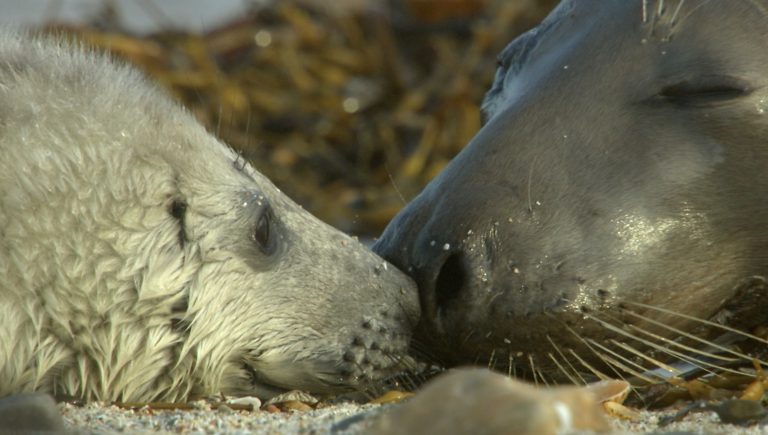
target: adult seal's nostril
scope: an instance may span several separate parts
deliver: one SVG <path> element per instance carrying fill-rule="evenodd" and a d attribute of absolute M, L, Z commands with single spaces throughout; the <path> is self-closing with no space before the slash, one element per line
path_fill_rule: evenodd
<path fill-rule="evenodd" d="M 768 275 L 764 260 L 768 247 L 768 178 L 761 176 L 768 161 L 768 116 L 768 59 L 765 10 L 755 2 L 669 2 L 641 0 L 564 1 L 539 26 L 509 44 L 500 55 L 500 67 L 482 105 L 487 122 L 466 147 L 391 223 L 374 249 L 414 276 L 421 290 L 422 316 L 416 339 L 423 347 L 450 364 L 520 360 L 538 375 L 562 371 L 565 355 L 572 358 L 576 378 L 603 365 L 630 367 L 650 349 L 663 353 L 667 346 L 653 342 L 713 327 L 692 319 L 709 319 L 735 295 L 745 277 Z M 449 249 L 441 253 L 440 246 L 447 241 Z"/>
<path fill-rule="evenodd" d="M 447 309 L 458 300 L 460 300 L 462 290 L 468 287 L 468 269 L 464 255 L 459 252 L 453 252 L 444 261 L 434 282 L 434 286 L 433 291 L 435 295 L 435 300 L 434 302 L 438 312 L 443 311 Z"/>
<path fill-rule="evenodd" d="M 440 331 L 444 331 L 445 314 L 460 305 L 463 299 L 467 299 L 470 295 L 462 295 L 462 292 L 470 288 L 467 282 L 469 278 L 465 255 L 460 250 L 449 248 L 449 244 L 445 243 L 432 257 L 432 261 L 428 262 L 426 266 L 416 269 L 415 274 L 421 297 L 420 301 L 422 305 L 423 321 L 430 323 L 430 327 Z"/>

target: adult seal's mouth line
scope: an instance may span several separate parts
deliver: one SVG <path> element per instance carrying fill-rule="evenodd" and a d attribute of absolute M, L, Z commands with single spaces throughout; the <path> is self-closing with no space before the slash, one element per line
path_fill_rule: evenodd
<path fill-rule="evenodd" d="M 748 363 L 753 356 L 765 365 L 765 345 L 748 331 L 768 321 L 768 294 L 765 290 L 768 207 L 768 179 L 761 176 L 768 161 L 767 135 L 768 68 L 766 4 L 760 1 L 706 2 L 627 0 L 563 1 L 540 25 L 513 41 L 501 52 L 494 82 L 482 102 L 484 125 L 447 167 L 394 218 L 372 249 L 412 276 L 418 284 L 422 314 L 413 346 L 446 366 L 480 363 L 539 380 L 591 381 L 594 377 L 643 375 L 648 369 L 673 367 L 676 362 L 729 370 L 732 359 Z M 753 349 L 731 350 L 716 339 L 737 334 Z"/>

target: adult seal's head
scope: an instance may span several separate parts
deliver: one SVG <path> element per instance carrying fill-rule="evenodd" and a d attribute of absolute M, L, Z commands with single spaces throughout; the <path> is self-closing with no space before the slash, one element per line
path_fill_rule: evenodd
<path fill-rule="evenodd" d="M 101 400 L 182 400 L 191 396 L 225 393 L 267 395 L 285 388 L 327 393 L 363 387 L 400 369 L 418 313 L 417 294 L 411 281 L 360 244 L 312 217 L 236 154 L 205 131 L 192 117 L 134 70 L 88 51 L 54 40 L 0 30 L 0 336 L 0 395 L 30 390 Z"/>
<path fill-rule="evenodd" d="M 768 158 L 768 1 L 699 1 L 583 0 L 563 2 L 537 27 L 515 40 L 500 55 L 495 80 L 483 103 L 486 123 L 476 136 L 434 181 L 393 220 L 374 249 L 417 279 L 423 312 L 416 341 L 446 363 L 492 361 L 548 372 L 572 364 L 584 370 L 598 360 L 638 371 L 648 348 L 660 352 L 680 350 L 662 338 L 694 331 L 689 316 L 706 319 L 719 312 L 743 290 L 766 274 L 768 245 L 768 177 L 764 176 Z"/>

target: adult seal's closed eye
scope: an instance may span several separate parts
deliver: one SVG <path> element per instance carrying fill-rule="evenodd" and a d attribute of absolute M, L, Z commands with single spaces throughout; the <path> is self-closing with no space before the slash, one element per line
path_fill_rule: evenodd
<path fill-rule="evenodd" d="M 0 28 L 0 331 L 0 395 L 33 390 L 88 399 L 133 401 L 172 400 L 221 393 L 266 396 L 288 388 L 325 394 L 363 387 L 400 369 L 418 313 L 416 290 L 409 279 L 349 237 L 320 222 L 288 198 L 236 154 L 205 131 L 193 118 L 134 70 L 92 52 L 55 39 L 35 38 Z"/>
<path fill-rule="evenodd" d="M 639 373 L 658 354 L 691 351 L 665 340 L 702 332 L 693 318 L 727 320 L 733 302 L 764 283 L 768 245 L 768 177 L 764 176 L 768 155 L 768 31 L 768 2 L 763 0 L 711 1 L 580 0 L 563 2 L 537 27 L 515 40 L 500 55 L 495 80 L 483 103 L 486 123 L 464 150 L 390 223 L 374 250 L 413 275 L 420 288 L 422 315 L 415 342 L 445 363 L 479 362 L 544 374 L 568 371 L 572 380 L 604 363 L 619 371 Z M 767 302 L 759 298 L 756 312 L 739 322 L 764 322 Z"/>

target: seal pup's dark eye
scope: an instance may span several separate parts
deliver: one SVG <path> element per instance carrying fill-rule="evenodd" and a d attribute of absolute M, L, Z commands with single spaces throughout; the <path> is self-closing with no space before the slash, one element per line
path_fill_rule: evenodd
<path fill-rule="evenodd" d="M 176 199 L 172 203 L 170 209 L 170 214 L 175 218 L 179 220 L 183 219 L 186 212 L 187 205 L 184 201 Z"/>
<path fill-rule="evenodd" d="M 170 211 L 171 216 L 178 220 L 180 226 L 179 231 L 178 237 L 180 246 L 183 248 L 186 243 L 188 239 L 186 232 L 185 223 L 185 216 L 187 208 L 187 203 L 182 200 L 178 199 L 174 199 L 170 206 L 169 213 Z"/>
<path fill-rule="evenodd" d="M 663 88 L 658 96 L 673 103 L 683 105 L 701 105 L 722 102 L 743 96 L 748 95 L 751 91 L 750 87 L 742 81 L 733 77 L 721 76 L 714 76 L 710 77 L 704 77 L 681 81 Z"/>
<path fill-rule="evenodd" d="M 269 206 L 265 206 L 262 210 L 255 227 L 251 236 L 252 240 L 257 244 L 262 253 L 269 255 L 274 253 L 276 245 L 272 232 L 272 223 L 273 217 L 271 209 Z"/>

